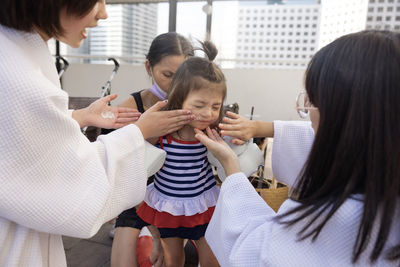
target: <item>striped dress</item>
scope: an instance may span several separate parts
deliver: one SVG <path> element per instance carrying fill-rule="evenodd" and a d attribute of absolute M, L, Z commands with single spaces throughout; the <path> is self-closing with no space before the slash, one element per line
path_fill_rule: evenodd
<path fill-rule="evenodd" d="M 216 184 L 211 167 L 207 159 L 207 148 L 198 141 L 180 141 L 168 135 L 161 138 L 156 146 L 163 149 L 167 152 L 166 160 L 163 167 L 155 175 L 154 183 L 148 186 L 144 201 L 137 212 L 140 220 L 144 225 L 150 224 L 156 226 L 159 230 L 162 238 L 175 237 L 185 238 L 196 240 L 204 236 L 205 231 L 210 220 L 215 207 L 219 192 L 219 188 Z"/>

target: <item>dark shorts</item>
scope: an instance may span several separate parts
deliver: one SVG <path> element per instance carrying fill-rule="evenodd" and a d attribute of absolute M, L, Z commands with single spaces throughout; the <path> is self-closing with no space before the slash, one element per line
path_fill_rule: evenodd
<path fill-rule="evenodd" d="M 136 212 L 136 208 L 134 207 L 132 208 L 124 211 L 117 217 L 116 221 L 115 228 L 120 227 L 129 227 L 133 228 L 142 229 L 143 225 L 141 228 L 140 225 L 136 226 L 136 222 L 138 218 L 138 216 Z M 147 185 L 148 185 L 154 181 L 154 175 L 148 178 Z"/>
<path fill-rule="evenodd" d="M 121 213 L 116 220 L 115 228 L 116 227 L 129 227 L 133 228 L 142 229 L 135 226 L 138 218 L 138 216 L 136 212 L 136 208 L 134 206 L 133 208 L 126 210 Z"/>
<path fill-rule="evenodd" d="M 207 222 L 207 224 L 199 225 L 194 227 L 188 228 L 189 227 L 167 228 L 156 228 L 159 230 L 161 238 L 178 237 L 178 238 L 194 240 L 198 240 L 202 237 L 204 237 L 208 224 Z M 137 221 L 135 225 L 135 228 L 140 229 L 146 226 L 151 225 L 144 221 L 139 217 L 137 217 Z"/>

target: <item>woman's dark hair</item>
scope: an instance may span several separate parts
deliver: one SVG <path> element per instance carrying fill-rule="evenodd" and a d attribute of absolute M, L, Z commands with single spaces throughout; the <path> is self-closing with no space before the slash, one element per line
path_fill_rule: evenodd
<path fill-rule="evenodd" d="M 363 209 L 353 250 L 353 264 L 357 261 L 370 242 L 375 241 L 370 257 L 371 262 L 376 261 L 383 252 L 387 260 L 400 260 L 400 243 L 384 251 L 397 212 L 400 192 L 400 34 L 386 31 L 364 31 L 341 37 L 320 50 L 313 58 L 308 67 L 305 80 L 306 91 L 312 103 L 319 109 L 320 119 L 314 143 L 306 163 L 299 177 L 294 192 L 300 206 L 278 217 L 280 222 L 289 225 L 305 220 L 309 221 L 299 233 L 300 240 L 311 237 L 315 240 L 325 225 L 344 202 L 355 194 L 362 194 Z M 284 220 L 288 214 L 296 214 L 296 219 Z M 373 232 L 374 227 L 377 231 L 377 237 Z"/>
<path fill-rule="evenodd" d="M 14 29 L 29 32 L 33 31 L 34 27 L 36 27 L 42 31 L 50 37 L 60 36 L 64 33 L 59 19 L 60 17 L 60 11 L 64 8 L 66 8 L 67 14 L 80 17 L 88 14 L 98 1 L 99 0 L 20 0 L 0 0 L 0 24 Z"/>
<path fill-rule="evenodd" d="M 181 109 L 183 104 L 183 103 L 191 91 L 199 90 L 203 88 L 211 87 L 211 86 L 217 90 L 221 90 L 222 94 L 222 101 L 224 101 L 226 96 L 226 82 L 225 77 L 220 68 L 212 61 L 217 55 L 218 51 L 213 43 L 207 41 L 202 44 L 202 49 L 208 58 L 196 57 L 192 57 L 184 61 L 180 66 L 174 75 L 168 91 L 168 103 L 165 109 L 170 110 Z M 223 108 L 221 105 L 218 122 L 223 118 Z"/>
<path fill-rule="evenodd" d="M 166 56 L 174 55 L 178 56 L 182 55 L 186 58 L 194 55 L 194 50 L 192 44 L 186 38 L 179 34 L 175 32 L 169 32 L 157 36 L 152 42 L 147 55 L 146 54 L 146 59 L 149 61 L 150 67 L 154 67 L 158 63 Z"/>

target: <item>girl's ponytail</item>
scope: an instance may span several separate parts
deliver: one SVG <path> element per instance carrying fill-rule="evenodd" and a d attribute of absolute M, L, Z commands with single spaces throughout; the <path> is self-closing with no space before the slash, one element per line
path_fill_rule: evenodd
<path fill-rule="evenodd" d="M 203 41 L 205 42 L 200 42 L 201 46 L 202 44 L 202 49 L 207 56 L 207 57 L 209 61 L 213 61 L 216 57 L 218 53 L 218 49 L 216 47 L 212 42 L 208 41 Z"/>

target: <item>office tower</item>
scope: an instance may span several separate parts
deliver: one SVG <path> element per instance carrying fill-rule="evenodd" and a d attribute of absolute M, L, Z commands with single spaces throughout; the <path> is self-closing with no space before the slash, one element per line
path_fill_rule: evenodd
<path fill-rule="evenodd" d="M 299 1 L 287 0 L 277 4 L 269 5 L 260 1 L 249 4 L 244 3 L 239 5 L 238 12 L 237 46 L 236 51 L 236 67 L 243 68 L 304 68 L 317 50 L 328 43 L 345 34 L 365 29 L 368 0 L 345 0 Z"/>
<path fill-rule="evenodd" d="M 366 29 L 386 30 L 390 30 L 400 32 L 400 0 L 369 0 L 368 8 L 367 21 Z"/>
<path fill-rule="evenodd" d="M 157 34 L 157 18 L 158 12 L 157 4 L 114 4 L 112 5 L 107 5 L 108 18 L 105 20 L 100 20 L 97 27 L 89 29 L 88 38 L 79 49 L 68 49 L 68 54 L 87 54 L 93 56 L 104 56 L 127 57 L 124 61 L 130 63 L 143 62 L 144 57 L 148 50 L 152 40 Z M 104 61 L 104 59 L 100 60 L 92 59 L 91 62 L 95 62 Z"/>
<path fill-rule="evenodd" d="M 293 5 L 291 4 L 266 5 L 260 1 L 258 4 L 246 5 L 244 4 L 239 6 L 238 26 L 237 32 L 236 67 L 243 68 L 258 68 L 262 67 L 283 68 L 292 67 L 296 68 L 305 66 L 310 58 L 315 52 L 318 45 L 317 40 L 319 29 L 319 23 L 320 6 L 316 4 Z"/>
<path fill-rule="evenodd" d="M 326 45 L 339 37 L 347 34 L 365 29 L 368 4 L 368 0 L 322 0 L 321 5 L 320 36 L 318 44 L 318 49 Z"/>

